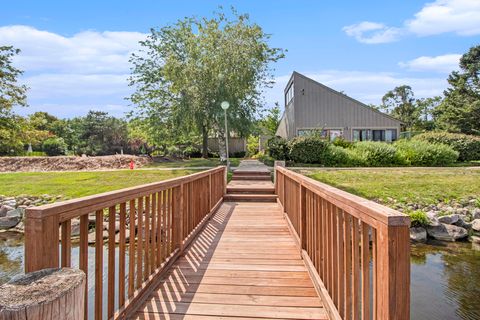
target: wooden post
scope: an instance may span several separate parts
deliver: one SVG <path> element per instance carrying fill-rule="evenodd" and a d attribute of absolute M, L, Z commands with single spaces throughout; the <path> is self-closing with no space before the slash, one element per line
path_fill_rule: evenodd
<path fill-rule="evenodd" d="M 376 247 L 377 251 L 377 264 L 376 269 L 378 273 L 377 278 L 380 280 L 376 282 L 377 290 L 374 289 L 377 303 L 376 310 L 376 314 L 379 319 L 406 320 L 410 319 L 410 252 L 409 229 L 408 225 L 391 226 L 387 225 L 382 225 L 377 231 L 378 242 Z"/>
<path fill-rule="evenodd" d="M 58 215 L 44 216 L 37 217 L 39 212 L 34 209 L 26 209 L 25 220 L 25 271 L 26 273 L 48 268 L 58 268 L 59 264 L 59 222 Z M 36 217 L 32 216 L 35 211 Z"/>
<path fill-rule="evenodd" d="M 85 274 L 82 270 L 67 268 L 58 269 L 50 268 L 26 274 L 0 287 L 0 320 L 27 319 L 35 320 L 37 319 L 50 320 L 84 320 L 85 288 L 86 278 Z"/>

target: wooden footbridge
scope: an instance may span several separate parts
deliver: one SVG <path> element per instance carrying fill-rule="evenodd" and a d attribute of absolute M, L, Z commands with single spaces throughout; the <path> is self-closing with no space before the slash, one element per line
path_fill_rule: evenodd
<path fill-rule="evenodd" d="M 72 267 L 72 247 L 78 252 L 78 267 L 88 274 L 85 309 L 85 319 L 391 319 L 409 319 L 409 219 L 401 213 L 310 179 L 282 167 L 276 167 L 273 185 L 270 170 L 257 163 L 243 162 L 241 167 L 235 171 L 231 182 L 227 186 L 225 168 L 221 167 L 179 178 L 30 209 L 26 212 L 26 233 L 25 266 L 26 272 L 52 267 Z M 80 218 L 80 235 L 77 248 L 71 237 L 71 222 L 72 218 Z M 88 245 L 89 225 L 97 225 L 94 255 Z M 105 241 L 107 253 L 104 260 Z"/>

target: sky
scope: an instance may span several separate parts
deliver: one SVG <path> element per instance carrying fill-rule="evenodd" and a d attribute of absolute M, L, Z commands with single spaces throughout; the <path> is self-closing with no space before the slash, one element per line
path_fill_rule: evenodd
<path fill-rule="evenodd" d="M 446 78 L 451 71 L 457 69 L 460 56 L 473 46 L 480 44 L 480 0 L 446 0 L 420 1 L 416 0 L 360 1 L 270 0 L 216 1 L 206 0 L 162 1 L 158 0 L 114 1 L 32 1 L 17 0 L 4 2 L 0 14 L 0 46 L 11 45 L 23 51 L 14 60 L 15 66 L 25 71 L 20 81 L 29 87 L 28 96 L 29 107 L 16 109 L 17 113 L 24 115 L 43 110 L 59 117 L 83 116 L 90 110 L 102 110 L 116 116 L 123 116 L 134 107 L 125 99 L 133 92 L 127 81 L 130 71 L 129 56 L 140 48 L 138 42 L 145 38 L 152 27 L 163 27 L 187 16 L 209 17 L 220 5 L 228 9 L 232 5 L 241 13 L 248 13 L 252 21 L 260 25 L 266 33 L 271 34 L 270 46 L 286 49 L 286 57 L 274 65 L 275 85 L 265 92 L 265 105 L 270 108 L 276 101 L 283 102 L 283 90 L 292 72 L 297 71 L 365 103 L 380 104 L 381 98 L 387 91 L 404 84 L 410 85 L 418 98 L 439 95 L 447 88 Z"/>

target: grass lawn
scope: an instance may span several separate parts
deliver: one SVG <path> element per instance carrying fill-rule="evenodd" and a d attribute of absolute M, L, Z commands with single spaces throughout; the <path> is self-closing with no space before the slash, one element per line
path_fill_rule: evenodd
<path fill-rule="evenodd" d="M 213 167 L 221 165 L 219 158 L 211 158 L 207 159 L 199 158 L 193 158 L 191 159 L 174 161 L 162 162 L 154 162 L 144 167 L 147 168 L 179 168 L 200 167 Z M 240 162 L 241 158 L 230 158 L 231 166 L 238 166 Z"/>
<path fill-rule="evenodd" d="M 31 196 L 39 196 L 45 194 L 57 196 L 62 195 L 68 198 L 75 198 L 133 186 L 164 180 L 188 174 L 195 172 L 195 170 L 121 170 L 117 171 L 77 172 L 25 172 L 0 174 L 0 195 L 11 196 L 15 196 L 23 194 Z"/>
<path fill-rule="evenodd" d="M 360 196 L 373 200 L 379 200 L 386 204 L 392 204 L 395 200 L 401 203 L 414 203 L 426 205 L 464 199 L 471 197 L 480 198 L 480 169 L 472 169 L 457 167 L 453 168 L 419 169 L 407 168 L 377 169 L 373 168 L 352 170 L 332 170 L 318 171 L 314 170 L 305 174 L 312 178 Z"/>

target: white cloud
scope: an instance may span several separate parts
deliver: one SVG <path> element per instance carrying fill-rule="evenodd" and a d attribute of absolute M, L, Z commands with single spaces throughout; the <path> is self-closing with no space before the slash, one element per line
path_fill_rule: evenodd
<path fill-rule="evenodd" d="M 363 43 L 372 44 L 387 43 L 396 41 L 401 35 L 401 30 L 397 28 L 384 26 L 384 24 L 366 21 L 360 23 L 347 26 L 346 25 L 343 29 L 347 35 L 353 37 L 358 41 Z"/>
<path fill-rule="evenodd" d="M 461 54 L 444 54 L 446 55 L 434 56 L 422 56 L 412 60 L 405 62 L 400 62 L 398 65 L 409 70 L 416 71 L 432 71 L 444 73 L 448 73 L 454 70 L 457 70 L 459 66 L 459 61 L 461 57 Z"/>
<path fill-rule="evenodd" d="M 415 14 L 413 18 L 405 21 L 401 27 L 393 27 L 387 26 L 381 23 L 366 21 L 348 26 L 344 27 L 343 30 L 349 36 L 353 37 L 360 42 L 370 44 L 374 44 L 392 42 L 399 40 L 403 35 L 410 34 L 414 34 L 418 36 L 427 36 L 451 32 L 463 36 L 471 36 L 480 34 L 480 0 L 437 0 L 433 2 L 425 4 L 423 8 Z"/>
<path fill-rule="evenodd" d="M 11 45 L 22 50 L 21 54 L 15 58 L 14 62 L 16 66 L 25 71 L 22 81 L 31 88 L 28 93 L 29 108 L 17 110 L 22 114 L 29 113 L 41 110 L 64 116 L 82 115 L 91 109 L 108 111 L 118 116 L 129 110 L 128 102 L 123 99 L 131 93 L 127 80 L 130 70 L 129 56 L 140 48 L 139 41 L 145 39 L 146 35 L 138 32 L 86 31 L 78 33 L 68 37 L 51 32 L 39 30 L 29 26 L 15 25 L 0 27 L 0 43 Z"/>
<path fill-rule="evenodd" d="M 425 36 L 451 32 L 464 36 L 476 35 L 480 34 L 480 0 L 438 0 L 434 2 L 426 4 L 419 12 L 415 14 L 415 18 L 406 22 L 405 24 L 408 30 L 420 36 Z"/>
<path fill-rule="evenodd" d="M 134 32 L 112 32 L 108 31 L 102 32 L 88 31 L 77 33 L 70 37 L 66 37 L 47 31 L 43 31 L 27 26 L 16 26 L 0 27 L 0 43 L 12 45 L 22 50 L 21 54 L 16 58 L 15 62 L 19 67 L 28 72 L 33 71 L 50 71 L 87 74 L 91 73 L 128 72 L 129 68 L 128 60 L 131 53 L 139 48 L 138 42 L 145 38 L 145 34 Z"/>
<path fill-rule="evenodd" d="M 408 77 L 393 73 L 381 72 L 345 71 L 335 70 L 325 70 L 318 72 L 305 72 L 304 75 L 332 88 L 338 91 L 342 91 L 347 95 L 360 101 L 367 104 L 373 103 L 377 105 L 381 103 L 381 99 L 386 92 L 397 86 L 410 84 L 417 98 L 430 97 L 442 94 L 447 85 L 445 77 L 430 77 L 426 78 Z M 279 101 L 283 108 L 283 91 L 291 75 L 284 75 L 276 78 L 276 83 L 272 89 L 267 93 L 266 98 L 268 105 L 273 105 L 274 101 Z"/>

